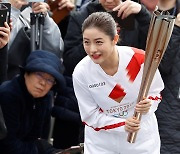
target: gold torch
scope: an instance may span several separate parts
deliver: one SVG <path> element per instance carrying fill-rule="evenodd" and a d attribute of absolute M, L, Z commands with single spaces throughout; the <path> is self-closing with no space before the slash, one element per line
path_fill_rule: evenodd
<path fill-rule="evenodd" d="M 154 11 L 152 16 L 148 33 L 146 45 L 145 60 L 141 85 L 139 93 L 137 100 L 137 103 L 147 97 L 148 92 L 153 79 L 155 73 L 159 65 L 164 53 L 166 49 L 171 36 L 174 25 L 175 19 L 175 17 L 167 14 L 167 12 L 159 13 L 158 11 Z M 128 142 L 133 143 L 134 143 L 136 138 L 137 132 L 133 132 L 135 133 L 129 133 L 127 138 Z M 133 115 L 137 118 L 135 119 L 141 120 L 141 118 L 142 114 L 135 111 Z"/>

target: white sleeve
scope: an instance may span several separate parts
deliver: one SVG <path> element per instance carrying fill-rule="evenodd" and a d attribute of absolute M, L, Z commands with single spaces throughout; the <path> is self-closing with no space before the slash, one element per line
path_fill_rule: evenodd
<path fill-rule="evenodd" d="M 84 80 L 78 76 L 79 77 L 75 77 L 73 73 L 73 83 L 75 94 L 77 98 L 80 112 L 82 121 L 87 125 L 97 131 L 101 130 L 101 129 L 109 131 L 107 130 L 110 130 L 116 132 L 124 132 L 125 119 L 118 118 L 111 116 L 106 115 L 104 112 L 103 113 L 97 103 L 96 104 L 88 89 L 87 85 L 85 85 L 82 81 Z"/>

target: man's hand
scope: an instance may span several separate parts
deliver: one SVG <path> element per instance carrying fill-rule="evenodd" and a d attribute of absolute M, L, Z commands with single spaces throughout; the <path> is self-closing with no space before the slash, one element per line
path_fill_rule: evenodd
<path fill-rule="evenodd" d="M 20 8 L 24 5 L 27 5 L 29 3 L 25 0 L 9 0 L 9 1 L 11 4 L 11 6 L 17 9 L 22 9 Z"/>
<path fill-rule="evenodd" d="M 74 3 L 73 3 L 69 0 L 60 0 L 60 2 L 58 4 L 58 9 L 61 10 L 66 7 L 69 11 L 73 10 L 75 6 Z"/>
<path fill-rule="evenodd" d="M 130 0 L 127 0 L 123 2 L 122 3 L 113 9 L 113 11 L 118 11 L 118 17 L 122 16 L 121 17 L 121 19 L 123 19 L 127 17 L 132 14 L 138 14 L 140 11 L 142 6 L 140 4 Z"/>
<path fill-rule="evenodd" d="M 35 13 L 42 13 L 46 15 L 48 11 L 49 9 L 50 11 L 50 8 L 48 4 L 44 2 L 36 2 L 32 4 L 32 11 Z"/>
<path fill-rule="evenodd" d="M 0 27 L 0 49 L 4 47 L 8 42 L 10 38 L 10 27 L 7 23 L 6 21 L 4 25 L 6 26 L 4 27 Z"/>

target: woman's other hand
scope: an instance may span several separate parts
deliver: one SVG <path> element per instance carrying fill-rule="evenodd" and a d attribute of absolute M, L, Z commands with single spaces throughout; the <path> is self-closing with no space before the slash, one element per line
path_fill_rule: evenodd
<path fill-rule="evenodd" d="M 145 99 L 136 104 L 135 109 L 135 111 L 142 114 L 147 114 L 145 113 L 149 112 L 150 106 L 151 108 L 151 100 L 149 99 Z"/>

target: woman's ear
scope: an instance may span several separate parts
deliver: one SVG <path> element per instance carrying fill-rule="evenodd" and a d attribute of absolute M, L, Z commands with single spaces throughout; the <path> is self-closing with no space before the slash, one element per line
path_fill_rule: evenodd
<path fill-rule="evenodd" d="M 115 35 L 113 41 L 115 46 L 117 44 L 119 39 L 119 35 L 117 34 Z"/>

